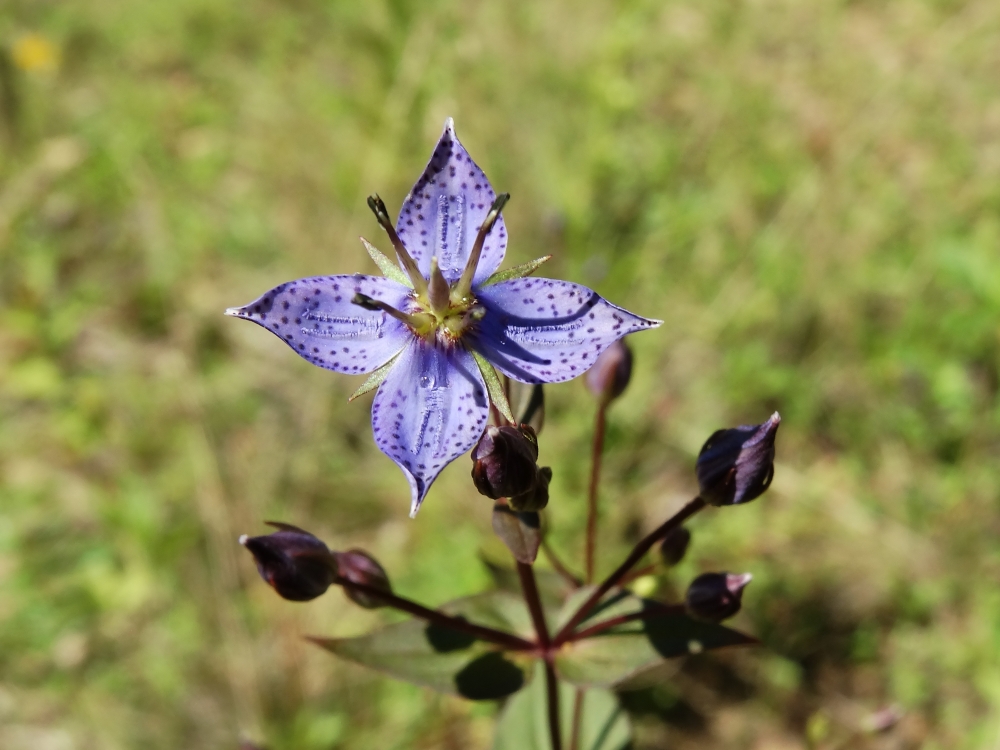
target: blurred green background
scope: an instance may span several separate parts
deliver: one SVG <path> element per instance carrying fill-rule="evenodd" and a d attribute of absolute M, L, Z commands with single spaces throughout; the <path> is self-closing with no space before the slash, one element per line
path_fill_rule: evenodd
<path fill-rule="evenodd" d="M 1000 6 L 994 0 L 562 0 L 527 2 L 284 0 L 0 0 L 0 746 L 6 750 L 234 748 L 245 738 L 277 750 L 489 747 L 495 704 L 470 704 L 381 678 L 310 647 L 301 636 L 361 633 L 385 616 L 352 607 L 337 591 L 306 605 L 279 601 L 235 541 L 272 518 L 308 527 L 335 547 L 364 546 L 385 564 L 399 592 L 436 604 L 487 585 L 478 551 L 489 535 L 489 502 L 473 493 L 464 456 L 443 474 L 414 522 L 403 475 L 371 442 L 368 399 L 346 403 L 359 381 L 313 368 L 260 329 L 221 316 L 280 282 L 302 276 L 375 270 L 357 239 L 361 233 L 389 249 L 364 200 L 378 190 L 394 212 L 428 157 L 446 116 L 498 190 L 510 192 L 508 265 L 552 252 L 545 274 L 589 284 L 613 301 L 666 324 L 633 339 L 638 368 L 631 389 L 611 411 L 599 562 L 608 571 L 633 540 L 693 494 L 693 457 L 713 429 L 782 414 L 776 477 L 770 493 L 745 508 L 706 512 L 692 523 L 693 549 L 665 590 L 709 569 L 754 572 L 737 625 L 761 637 L 763 647 L 689 659 L 663 689 L 632 701 L 640 748 L 1000 748 L 1000 730 Z M 580 382 L 551 387 L 541 458 L 556 469 L 550 515 L 555 546 L 578 568 L 592 403 Z M 884 735 L 869 730 L 887 714 L 902 718 Z"/>

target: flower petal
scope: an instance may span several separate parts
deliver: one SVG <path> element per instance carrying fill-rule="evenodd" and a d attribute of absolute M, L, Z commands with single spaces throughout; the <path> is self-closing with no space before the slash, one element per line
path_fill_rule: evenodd
<path fill-rule="evenodd" d="M 483 433 L 489 412 L 484 382 L 471 354 L 460 347 L 447 349 L 414 337 L 412 344 L 403 351 L 376 395 L 372 410 L 372 423 L 375 440 L 381 450 L 401 467 L 409 480 L 412 492 L 411 517 L 416 514 L 431 484 L 446 465 L 470 449 Z"/>
<path fill-rule="evenodd" d="M 487 357 L 498 369 L 518 381 L 529 383 L 561 382 L 581 375 L 593 365 L 602 351 L 615 341 L 630 333 L 659 326 L 661 321 L 642 318 L 608 302 L 587 287 L 569 282 L 540 278 L 522 278 L 503 282 L 476 291 L 477 297 L 488 311 L 472 338 L 472 345 Z"/>
<path fill-rule="evenodd" d="M 480 227 L 497 195 L 481 169 L 475 164 L 455 135 L 453 120 L 446 120 L 444 131 L 423 173 L 404 201 L 396 227 L 397 233 L 425 276 L 429 278 L 431 257 L 436 256 L 443 274 L 449 282 L 454 282 L 461 276 Z M 504 257 L 507 239 L 504 221 L 500 216 L 485 241 L 479 265 L 474 276 L 475 284 L 485 280 L 498 268 Z"/>
<path fill-rule="evenodd" d="M 373 371 L 401 350 L 412 337 L 410 330 L 401 322 L 381 311 L 369 311 L 351 303 L 354 294 L 361 293 L 382 301 L 398 309 L 405 309 L 411 290 L 386 278 L 357 274 L 306 278 L 281 284 L 247 306 L 227 309 L 226 314 L 252 321 L 270 331 L 283 340 L 300 356 L 315 365 L 346 374 L 363 374 Z"/>

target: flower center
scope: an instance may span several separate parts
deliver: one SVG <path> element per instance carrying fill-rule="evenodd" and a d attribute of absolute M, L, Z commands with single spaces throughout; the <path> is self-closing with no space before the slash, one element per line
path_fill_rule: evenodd
<path fill-rule="evenodd" d="M 477 302 L 472 290 L 473 280 L 482 253 L 484 242 L 509 198 L 509 194 L 502 194 L 496 197 L 479 229 L 461 277 L 451 285 L 443 276 L 436 257 L 431 258 L 430 278 L 425 279 L 395 231 L 381 198 L 375 195 L 369 197 L 368 203 L 380 224 L 387 232 L 414 290 L 411 296 L 413 307 L 409 312 L 400 311 L 381 301 L 359 293 L 352 298 L 353 303 L 370 310 L 380 310 L 405 323 L 416 335 L 429 340 L 440 337 L 449 342 L 458 341 L 486 315 L 486 309 Z"/>

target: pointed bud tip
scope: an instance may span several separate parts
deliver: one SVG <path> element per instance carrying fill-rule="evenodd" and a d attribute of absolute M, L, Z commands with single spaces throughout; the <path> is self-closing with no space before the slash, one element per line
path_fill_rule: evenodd
<path fill-rule="evenodd" d="M 743 574 L 727 574 L 726 579 L 726 583 L 727 587 L 731 593 L 736 594 L 740 592 L 752 581 L 753 577 L 751 573 L 745 573 Z"/>
<path fill-rule="evenodd" d="M 238 543 L 242 546 L 246 546 L 247 542 L 249 538 L 247 534 L 242 534 L 238 539 Z"/>
<path fill-rule="evenodd" d="M 245 315 L 244 308 L 236 307 L 227 308 L 224 312 L 225 316 L 238 317 L 242 317 Z"/>

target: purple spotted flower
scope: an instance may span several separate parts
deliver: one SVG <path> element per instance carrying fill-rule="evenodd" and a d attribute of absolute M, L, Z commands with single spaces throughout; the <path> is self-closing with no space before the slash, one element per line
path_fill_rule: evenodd
<path fill-rule="evenodd" d="M 507 236 L 501 211 L 509 196 L 495 194 L 488 180 L 458 141 L 450 118 L 427 166 L 405 200 L 395 228 L 379 196 L 369 197 L 369 204 L 393 245 L 399 260 L 398 266 L 365 240 L 361 240 L 385 277 L 358 274 L 307 278 L 281 284 L 247 306 L 226 310 L 227 314 L 252 321 L 274 333 L 310 363 L 345 374 L 371 374 L 354 396 L 379 388 L 372 409 L 373 434 L 380 449 L 403 469 L 412 490 L 411 516 L 417 512 L 432 482 L 447 464 L 470 449 L 480 437 L 488 420 L 490 400 L 506 419 L 513 422 L 496 370 L 523 383 L 559 383 L 585 373 L 609 345 L 629 333 L 660 325 L 607 302 L 590 289 L 570 282 L 528 277 L 547 257 L 504 271 L 497 271 L 505 254 Z"/>

